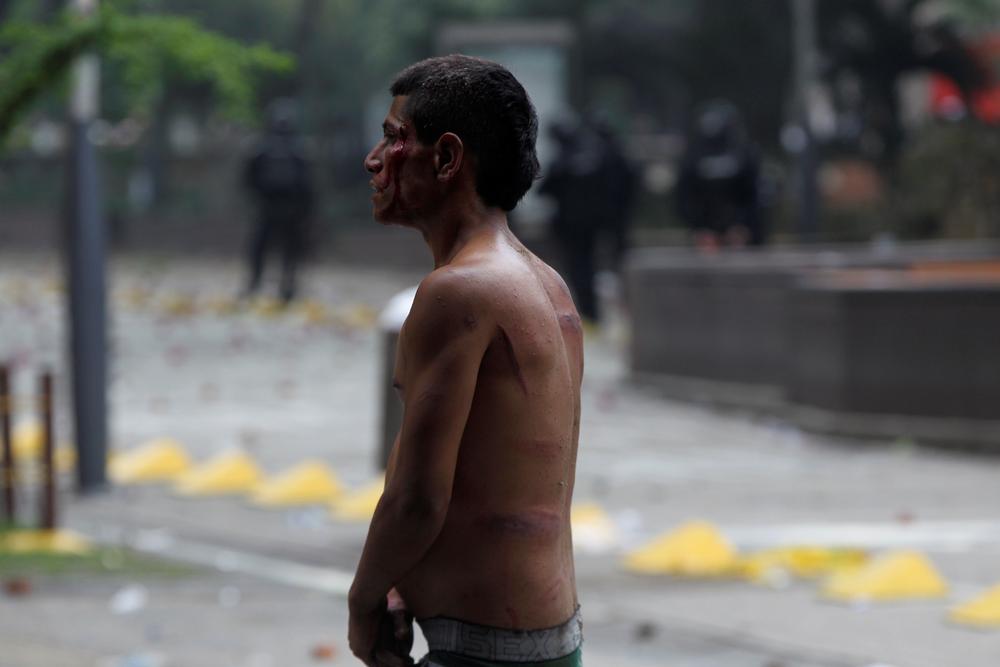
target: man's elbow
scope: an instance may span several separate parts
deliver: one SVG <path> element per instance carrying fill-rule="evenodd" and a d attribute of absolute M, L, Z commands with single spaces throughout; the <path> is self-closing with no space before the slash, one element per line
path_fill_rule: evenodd
<path fill-rule="evenodd" d="M 389 510 L 393 516 L 405 525 L 419 525 L 429 527 L 442 525 L 447 514 L 450 498 L 442 494 L 408 490 L 402 492 L 394 493 L 386 492 Z"/>

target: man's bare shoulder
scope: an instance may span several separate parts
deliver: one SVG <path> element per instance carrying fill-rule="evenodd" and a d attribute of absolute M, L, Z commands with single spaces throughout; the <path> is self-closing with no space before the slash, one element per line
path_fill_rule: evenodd
<path fill-rule="evenodd" d="M 496 284 L 489 271 L 475 265 L 448 265 L 435 270 L 424 278 L 418 287 L 406 326 L 410 335 L 454 336 L 479 332 L 483 325 L 487 325 L 493 320 L 491 294 L 495 294 Z"/>

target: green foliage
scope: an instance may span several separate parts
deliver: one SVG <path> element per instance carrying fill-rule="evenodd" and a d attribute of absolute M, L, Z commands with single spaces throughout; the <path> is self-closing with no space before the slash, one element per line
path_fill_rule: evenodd
<path fill-rule="evenodd" d="M 203 29 L 192 19 L 167 15 L 131 15 L 107 2 L 94 17 L 83 18 L 65 14 L 52 24 L 13 22 L 0 29 L 0 47 L 8 51 L 0 66 L 0 141 L 8 134 L 16 120 L 30 105 L 62 79 L 76 57 L 91 50 L 103 55 L 113 66 L 109 71 L 119 73 L 132 114 L 147 115 L 170 82 L 181 81 L 208 85 L 215 92 L 221 112 L 229 118 L 246 121 L 254 118 L 257 77 L 263 72 L 288 72 L 294 68 L 294 59 L 263 44 L 246 46 L 232 39 Z"/>
<path fill-rule="evenodd" d="M 6 136 L 20 115 L 43 93 L 60 80 L 75 58 L 80 54 L 94 47 L 101 40 L 102 26 L 97 20 L 65 22 L 53 27 L 44 25 L 18 22 L 5 25 L 0 32 L 0 44 L 9 50 L 0 64 L 0 142 Z"/>
<path fill-rule="evenodd" d="M 968 121 L 960 123 L 929 126 L 916 135 L 901 158 L 898 189 L 899 207 L 897 225 L 899 235 L 906 237 L 984 238 L 1000 236 L 1000 182 L 996 179 L 1000 171 L 1000 128 Z"/>

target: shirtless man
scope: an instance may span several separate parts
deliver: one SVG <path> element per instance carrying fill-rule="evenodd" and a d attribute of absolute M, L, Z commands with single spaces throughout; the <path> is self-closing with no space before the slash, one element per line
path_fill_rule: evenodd
<path fill-rule="evenodd" d="M 388 465 L 385 490 L 374 515 L 349 598 L 351 651 L 367 665 L 411 665 L 402 608 L 420 624 L 431 650 L 419 665 L 448 667 L 515 664 L 557 667 L 580 665 L 581 627 L 575 585 L 570 519 L 579 426 L 583 350 L 581 326 L 568 289 L 557 273 L 528 251 L 509 230 L 506 217 L 538 175 L 535 147 L 538 120 L 522 86 L 503 66 L 463 55 L 422 60 L 401 72 L 391 87 L 393 100 L 384 124 L 384 136 L 364 160 L 372 178 L 374 219 L 420 230 L 433 255 L 435 268 L 421 283 L 399 339 L 394 379 L 404 403 L 403 423 Z"/>

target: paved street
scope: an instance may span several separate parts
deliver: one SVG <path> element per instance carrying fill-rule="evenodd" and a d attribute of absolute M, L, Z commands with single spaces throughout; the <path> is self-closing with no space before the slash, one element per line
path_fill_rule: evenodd
<path fill-rule="evenodd" d="M 587 667 L 994 667 L 1000 663 L 1000 631 L 975 631 L 945 623 L 948 607 L 1000 582 L 1000 458 L 927 449 L 904 438 L 889 442 L 854 442 L 806 434 L 778 420 L 672 402 L 627 382 L 621 327 L 614 324 L 588 340 L 576 501 L 598 503 L 613 518 L 617 539 L 611 547 L 578 542 L 578 579 L 587 626 Z M 396 291 L 415 284 L 419 274 L 327 266 L 308 271 L 305 291 L 314 308 L 275 313 L 267 305 L 228 312 L 242 275 L 236 263 L 127 258 L 114 261 L 112 277 L 112 447 L 121 452 L 153 437 L 170 436 L 182 442 L 195 459 L 242 446 L 271 474 L 310 457 L 328 462 L 348 487 L 356 488 L 375 479 L 382 345 L 373 317 Z M 120 488 L 84 501 L 67 491 L 63 523 L 97 539 L 199 564 L 199 572 L 172 580 L 142 579 L 149 603 L 125 616 L 108 612 L 109 599 L 131 583 L 114 576 L 41 580 L 28 598 L 0 598 L 0 667 L 47 665 L 155 666 L 347 664 L 343 583 L 354 567 L 365 533 L 364 523 L 335 522 L 324 509 L 269 511 L 249 507 L 241 498 L 181 499 L 164 487 Z M 859 546 L 873 551 L 915 547 L 929 556 L 951 586 L 947 600 L 844 606 L 818 600 L 815 582 L 780 582 L 770 587 L 729 580 L 701 581 L 630 575 L 619 566 L 623 553 L 694 517 L 714 521 L 737 547 L 748 550 L 780 545 Z M 17 394 L 29 395 L 34 373 L 46 365 L 57 369 L 60 398 L 58 430 L 68 433 L 62 299 L 57 268 L 51 257 L 0 256 L 0 358 L 13 361 Z M 336 645 L 334 655 L 313 655 L 314 646 Z"/>

